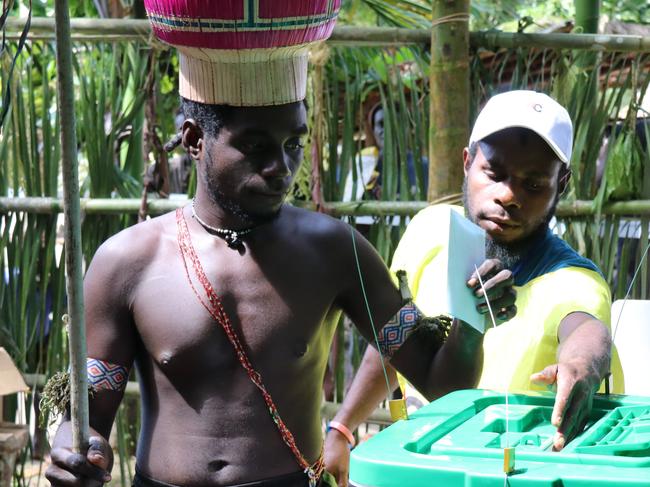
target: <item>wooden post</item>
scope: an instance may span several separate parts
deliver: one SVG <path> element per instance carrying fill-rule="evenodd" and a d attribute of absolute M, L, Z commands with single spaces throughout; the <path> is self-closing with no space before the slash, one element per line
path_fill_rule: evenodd
<path fill-rule="evenodd" d="M 20 453 L 27 444 L 29 439 L 29 430 L 27 426 L 8 423 L 3 423 L 0 419 L 0 487 L 11 487 L 16 461 L 19 457 Z"/>
<path fill-rule="evenodd" d="M 433 22 L 431 36 L 430 107 L 429 150 L 429 186 L 427 196 L 429 201 L 460 191 L 463 179 L 462 158 L 462 150 L 467 144 L 469 133 L 469 0 L 434 0 L 432 4 Z"/>
<path fill-rule="evenodd" d="M 86 345 L 83 298 L 83 285 L 79 185 L 75 112 L 69 13 L 68 0 L 56 0 L 55 8 L 58 109 L 60 114 L 61 136 L 62 171 L 64 191 L 64 209 L 65 223 L 64 227 L 66 278 L 66 285 L 68 301 L 68 324 L 70 352 L 71 414 L 73 438 L 73 448 L 78 452 L 86 452 L 89 433 L 89 421 L 86 364 Z"/>

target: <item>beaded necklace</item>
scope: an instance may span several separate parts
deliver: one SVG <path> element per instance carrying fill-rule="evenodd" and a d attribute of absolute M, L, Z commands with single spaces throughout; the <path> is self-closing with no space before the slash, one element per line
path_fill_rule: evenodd
<path fill-rule="evenodd" d="M 260 373 L 255 370 L 247 355 L 237 334 L 233 328 L 219 297 L 213 288 L 203 269 L 192 243 L 189 229 L 181 207 L 176 212 L 178 245 L 180 250 L 186 275 L 191 288 L 201 304 L 222 328 L 233 347 L 240 363 L 255 386 L 259 389 L 268 408 L 270 414 L 285 444 L 289 447 L 300 466 L 308 477 L 310 487 L 315 487 L 324 470 L 324 462 L 322 449 L 317 461 L 312 465 L 304 458 L 297 446 L 295 439 L 281 418 L 272 398 L 262 381 Z M 203 287 L 208 302 L 201 296 L 193 283 L 187 263 L 188 258 L 191 261 L 196 277 Z"/>
<path fill-rule="evenodd" d="M 215 227 L 210 225 L 200 218 L 197 213 L 195 207 L 195 199 L 193 198 L 191 207 L 192 211 L 192 216 L 207 230 L 215 234 L 224 240 L 227 244 L 229 248 L 235 249 L 239 249 L 242 244 L 243 237 L 250 233 L 254 228 L 250 228 L 239 231 Z"/>

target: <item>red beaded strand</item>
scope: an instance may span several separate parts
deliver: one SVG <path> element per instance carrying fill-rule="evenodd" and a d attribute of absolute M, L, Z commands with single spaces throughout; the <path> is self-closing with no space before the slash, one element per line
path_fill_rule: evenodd
<path fill-rule="evenodd" d="M 316 485 L 324 470 L 324 461 L 322 451 L 317 461 L 311 466 L 299 450 L 294 437 L 281 418 L 270 394 L 262 382 L 262 377 L 253 367 L 244 349 L 238 336 L 232 326 L 219 297 L 214 290 L 202 267 L 201 263 L 192 243 L 189 230 L 181 207 L 176 212 L 178 235 L 178 242 L 187 279 L 195 295 L 206 310 L 221 326 L 236 352 L 238 360 L 247 373 L 250 379 L 261 392 L 270 414 L 280 433 L 283 440 L 291 450 L 301 467 L 309 477 L 310 485 Z M 197 279 L 202 285 L 210 305 L 206 304 L 194 285 L 187 264 L 188 257 L 192 263 Z"/>

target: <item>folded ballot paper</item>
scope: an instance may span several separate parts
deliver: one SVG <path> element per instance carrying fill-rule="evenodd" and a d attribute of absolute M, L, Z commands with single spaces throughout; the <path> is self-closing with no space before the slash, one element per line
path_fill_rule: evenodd
<path fill-rule="evenodd" d="M 471 289 L 467 287 L 467 282 L 475 269 L 485 261 L 485 231 L 464 217 L 458 212 L 450 208 L 449 215 L 449 227 L 447 251 L 447 258 L 442 260 L 446 262 L 446 283 L 447 308 L 445 313 L 466 322 L 480 332 L 485 332 L 486 316 L 481 314 L 476 309 L 477 301 Z"/>

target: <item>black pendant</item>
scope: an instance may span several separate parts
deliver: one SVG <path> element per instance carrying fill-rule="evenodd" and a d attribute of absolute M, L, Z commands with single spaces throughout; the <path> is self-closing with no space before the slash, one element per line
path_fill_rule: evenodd
<path fill-rule="evenodd" d="M 238 249 L 242 246 L 242 241 L 239 235 L 238 234 L 233 232 L 234 233 L 225 234 L 224 239 L 230 249 Z"/>

